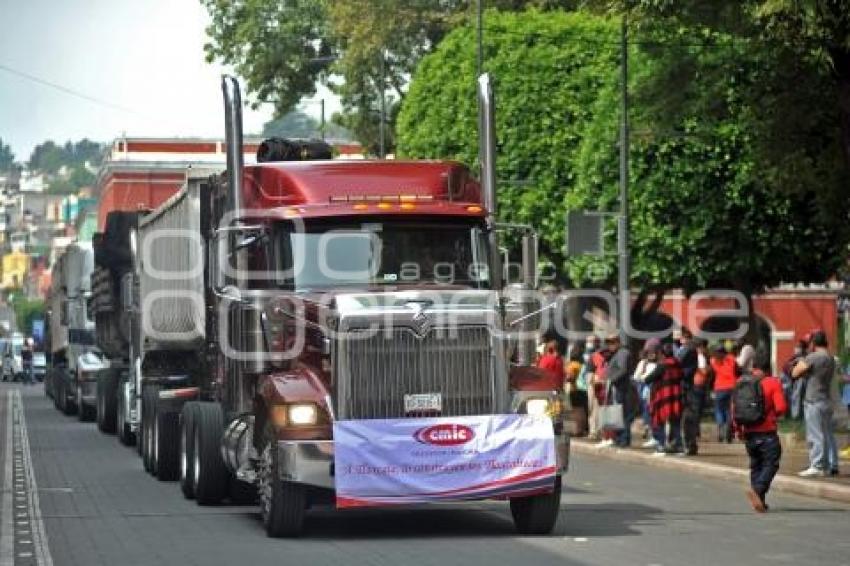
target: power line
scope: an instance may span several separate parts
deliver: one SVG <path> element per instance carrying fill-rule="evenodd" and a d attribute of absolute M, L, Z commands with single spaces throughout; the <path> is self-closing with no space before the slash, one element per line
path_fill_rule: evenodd
<path fill-rule="evenodd" d="M 132 109 L 103 100 L 75 90 L 57 83 L 44 79 L 8 66 L 0 63 L 0 69 L 17 76 L 29 80 L 38 84 L 52 88 L 59 91 L 95 104 L 116 110 L 141 116 L 145 116 L 144 115 Z"/>

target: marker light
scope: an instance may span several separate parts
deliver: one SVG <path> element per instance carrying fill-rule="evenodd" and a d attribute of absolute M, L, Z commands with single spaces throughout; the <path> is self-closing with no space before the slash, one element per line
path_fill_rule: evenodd
<path fill-rule="evenodd" d="M 478 213 L 483 211 L 482 207 L 473 205 L 474 206 L 469 206 L 467 207 L 467 211 L 474 213 Z"/>
<path fill-rule="evenodd" d="M 400 204 L 400 208 L 404 210 L 410 210 L 415 209 L 415 205 L 411 203 L 407 202 L 402 202 L 404 203 Z"/>

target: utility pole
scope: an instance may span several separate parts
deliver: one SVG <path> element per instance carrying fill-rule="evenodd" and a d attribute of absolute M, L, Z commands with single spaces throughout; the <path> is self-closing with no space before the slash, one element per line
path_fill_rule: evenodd
<path fill-rule="evenodd" d="M 381 50 L 380 69 L 380 113 L 379 136 L 379 158 L 384 159 L 386 155 L 385 146 L 385 132 L 386 112 L 385 89 L 385 58 L 383 49 Z"/>
<path fill-rule="evenodd" d="M 476 8 L 477 10 L 477 76 L 481 76 L 483 73 L 483 8 L 482 6 L 483 0 L 477 0 Z"/>
<path fill-rule="evenodd" d="M 621 26 L 621 80 L 622 96 L 621 105 L 619 194 L 620 202 L 620 214 L 618 220 L 618 281 L 620 330 L 621 344 L 627 345 L 627 334 L 626 329 L 631 327 L 630 314 L 631 309 L 629 275 L 629 216 L 628 201 L 629 133 L 628 110 L 629 106 L 628 93 L 628 52 L 627 19 L 624 14 Z"/>

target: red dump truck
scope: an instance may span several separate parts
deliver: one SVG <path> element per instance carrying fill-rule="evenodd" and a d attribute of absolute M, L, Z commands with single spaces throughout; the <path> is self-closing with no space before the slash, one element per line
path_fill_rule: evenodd
<path fill-rule="evenodd" d="M 228 166 L 222 175 L 187 175 L 185 185 L 159 207 L 140 217 L 129 238 L 138 285 L 138 344 L 128 364 L 138 368 L 136 388 L 141 392 L 139 442 L 145 469 L 161 479 L 179 479 L 183 495 L 207 506 L 255 489 L 268 536 L 298 536 L 310 506 L 331 503 L 344 507 L 485 498 L 508 499 L 517 528 L 522 533 L 548 533 L 556 523 L 569 452 L 560 382 L 528 366 L 529 339 L 509 332 L 531 321 L 530 301 L 514 300 L 505 292 L 495 222 L 495 143 L 489 82 L 481 81 L 483 184 L 462 164 L 445 161 L 334 161 L 323 144 L 270 140 L 259 148 L 257 165 L 243 165 L 240 92 L 235 79 L 224 77 Z M 523 228 L 524 289 L 533 288 L 536 272 L 534 234 Z"/>

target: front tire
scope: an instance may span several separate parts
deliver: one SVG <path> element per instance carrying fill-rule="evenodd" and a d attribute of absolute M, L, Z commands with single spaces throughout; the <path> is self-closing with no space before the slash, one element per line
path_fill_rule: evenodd
<path fill-rule="evenodd" d="M 98 376 L 97 385 L 97 424 L 100 431 L 107 434 L 115 434 L 117 427 L 117 389 L 118 381 L 117 376 L 113 371 L 103 372 Z"/>
<path fill-rule="evenodd" d="M 144 469 L 155 476 L 154 431 L 155 424 L 153 419 L 155 403 L 158 396 L 159 387 L 153 384 L 143 385 L 142 395 L 142 399 L 140 431 L 141 452 Z"/>
<path fill-rule="evenodd" d="M 275 435 L 272 430 L 267 430 L 259 470 L 259 496 L 263 522 L 268 536 L 273 538 L 296 537 L 302 533 L 307 506 L 307 497 L 306 488 L 300 484 L 280 480 L 280 464 Z"/>
<path fill-rule="evenodd" d="M 201 505 L 214 505 L 219 503 L 228 495 L 229 479 L 229 473 L 221 456 L 221 442 L 224 431 L 224 417 L 221 407 L 217 403 L 205 402 L 199 402 L 196 416 L 194 442 L 194 461 L 195 495 L 197 502 Z"/>
<path fill-rule="evenodd" d="M 558 519 L 561 497 L 561 480 L 557 477 L 555 489 L 550 493 L 510 499 L 510 507 L 516 529 L 520 534 L 529 535 L 545 535 L 551 533 Z"/>
<path fill-rule="evenodd" d="M 196 461 L 195 454 L 195 423 L 197 419 L 198 407 L 197 401 L 190 401 L 184 405 L 181 413 L 180 426 L 180 479 L 181 489 L 186 499 L 195 499 L 195 465 Z"/>

